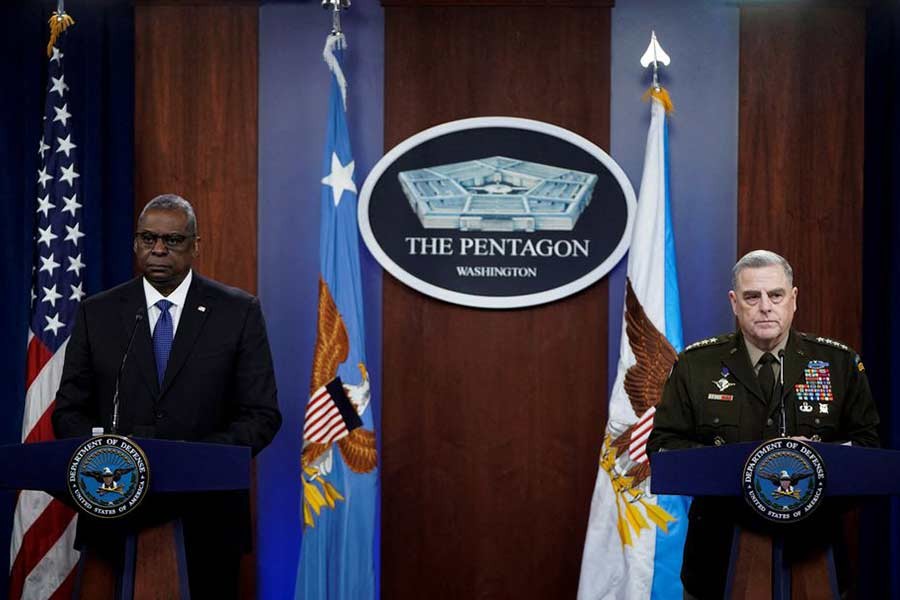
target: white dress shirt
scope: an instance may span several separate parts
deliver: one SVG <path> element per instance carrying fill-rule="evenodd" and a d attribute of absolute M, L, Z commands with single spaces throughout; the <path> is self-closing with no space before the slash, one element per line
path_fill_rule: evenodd
<path fill-rule="evenodd" d="M 150 328 L 151 337 L 161 313 L 160 309 L 154 305 L 161 299 L 166 299 L 174 305 L 169 308 L 169 313 L 172 319 L 173 329 L 173 339 L 176 334 L 181 314 L 192 279 L 192 270 L 189 270 L 188 274 L 175 290 L 167 296 L 163 296 L 159 291 L 150 284 L 146 278 L 143 278 L 143 286 L 147 305 L 149 329 Z"/>

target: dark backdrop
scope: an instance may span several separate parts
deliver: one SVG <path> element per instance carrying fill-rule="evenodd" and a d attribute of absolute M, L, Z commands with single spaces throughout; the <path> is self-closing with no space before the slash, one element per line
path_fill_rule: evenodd
<path fill-rule="evenodd" d="M 897 94 L 900 89 L 900 4 L 893 0 L 874 2 L 867 19 L 866 75 L 863 279 L 863 355 L 882 422 L 880 433 L 884 447 L 900 449 L 900 390 L 896 374 L 900 372 L 900 351 L 893 349 L 893 342 L 900 337 L 900 243 L 900 151 L 897 146 L 900 141 L 900 119 L 897 115 Z M 900 573 L 896 570 L 900 560 L 900 499 L 892 498 L 871 503 L 863 514 L 863 537 L 861 547 L 861 597 L 900 599 Z"/>
<path fill-rule="evenodd" d="M 68 0 L 66 10 L 77 22 L 66 35 L 64 57 L 67 100 L 74 123 L 73 138 L 79 153 L 86 255 L 86 293 L 91 294 L 131 277 L 131 256 L 116 249 L 130 247 L 132 220 L 133 108 L 134 104 L 133 13 L 130 3 L 117 0 Z M 5 5 L 0 25 L 0 75 L 3 91 L 0 95 L 0 216 L 0 287 L 4 299 L 0 322 L 0 443 L 18 443 L 24 402 L 25 351 L 28 321 L 32 223 L 35 208 L 38 159 L 37 149 L 41 126 L 46 80 L 48 28 L 47 21 L 57 2 L 19 0 Z M 0 492 L 0 597 L 4 597 L 8 588 L 9 539 L 15 495 Z"/>

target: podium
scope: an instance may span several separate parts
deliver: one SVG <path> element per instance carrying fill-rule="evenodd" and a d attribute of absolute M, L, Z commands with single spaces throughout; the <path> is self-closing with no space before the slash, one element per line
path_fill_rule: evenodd
<path fill-rule="evenodd" d="M 790 565 L 784 555 L 784 538 L 779 532 L 779 526 L 760 519 L 761 528 L 745 529 L 736 526 L 726 589 L 726 599 L 771 597 L 777 600 L 789 600 L 793 598 L 838 598 L 832 548 L 828 547 L 807 548 L 807 559 Z M 651 490 L 654 494 L 681 495 L 700 497 L 739 497 L 743 496 L 742 473 L 747 460 L 762 442 L 748 442 L 721 446 L 659 452 L 651 456 L 652 473 Z M 823 508 L 838 499 L 871 496 L 900 495 L 900 451 L 809 442 L 822 458 L 827 474 Z"/>
<path fill-rule="evenodd" d="M 115 568 L 97 557 L 101 554 L 89 546 L 84 550 L 78 568 L 76 594 L 78 598 L 128 600 L 145 597 L 189 599 L 188 578 L 180 520 L 145 527 L 141 525 L 141 515 L 155 499 L 174 499 L 180 494 L 248 490 L 250 485 L 250 448 L 238 446 L 153 439 L 132 438 L 145 452 L 151 473 L 147 499 L 135 510 L 133 519 L 123 521 L 125 541 L 121 563 Z M 47 442 L 0 446 L 0 489 L 45 491 L 70 504 L 67 488 L 67 468 L 72 455 L 88 438 L 74 438 Z M 79 514 L 79 519 L 94 518 Z"/>

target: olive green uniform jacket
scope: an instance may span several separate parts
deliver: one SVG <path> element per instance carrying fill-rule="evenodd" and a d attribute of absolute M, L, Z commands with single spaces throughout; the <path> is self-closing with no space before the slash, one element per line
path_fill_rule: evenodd
<path fill-rule="evenodd" d="M 855 445 L 878 446 L 877 427 L 879 420 L 862 362 L 854 351 L 839 342 L 791 330 L 784 354 L 783 387 L 778 380 L 771 398 L 766 398 L 759 384 L 740 332 L 709 339 L 688 346 L 680 356 L 666 384 L 654 418 L 654 429 L 648 441 L 649 452 L 770 439 L 781 435 L 783 398 L 785 428 L 787 436 L 803 436 L 822 442 L 851 442 Z M 689 526 L 682 569 L 682 580 L 687 590 L 699 598 L 722 598 L 735 523 L 750 528 L 756 525 L 740 499 L 694 498 L 689 515 Z"/>

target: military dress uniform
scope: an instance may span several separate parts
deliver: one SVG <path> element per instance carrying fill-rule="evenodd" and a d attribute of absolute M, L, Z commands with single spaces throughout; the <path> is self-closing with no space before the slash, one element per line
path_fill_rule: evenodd
<path fill-rule="evenodd" d="M 785 430 L 788 436 L 805 436 L 815 441 L 830 442 L 851 442 L 855 445 L 878 447 L 877 427 L 879 420 L 862 362 L 854 351 L 839 342 L 791 330 L 784 350 L 783 387 L 778 379 L 770 398 L 762 390 L 741 332 L 698 342 L 685 348 L 668 379 L 654 417 L 654 429 L 647 443 L 649 452 L 770 439 L 781 435 L 783 398 Z M 722 598 L 735 523 L 750 526 L 750 514 L 740 499 L 695 498 L 689 513 L 689 527 L 681 576 L 687 591 L 700 598 Z"/>

